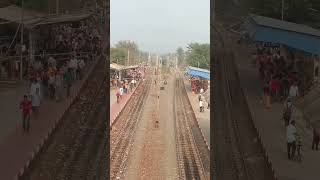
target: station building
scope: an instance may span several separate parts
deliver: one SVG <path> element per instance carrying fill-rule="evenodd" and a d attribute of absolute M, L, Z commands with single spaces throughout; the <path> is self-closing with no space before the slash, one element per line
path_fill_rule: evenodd
<path fill-rule="evenodd" d="M 199 93 L 201 88 L 205 89 L 204 90 L 204 91 L 208 91 L 206 90 L 209 89 L 210 81 L 210 71 L 205 69 L 198 68 L 190 66 L 186 68 L 186 72 L 189 77 L 190 77 L 190 81 L 193 93 Z"/>
<path fill-rule="evenodd" d="M 258 43 L 268 43 L 273 46 L 273 45 L 280 46 L 280 54 L 286 59 L 294 62 L 294 67 L 299 77 L 304 84 L 304 88 L 308 89 L 315 84 L 319 82 L 319 76 L 318 71 L 320 64 L 319 60 L 320 50 L 320 31 L 311 27 L 305 25 L 288 22 L 271 18 L 250 14 L 249 18 L 245 24 L 246 29 L 251 40 L 252 40 Z"/>

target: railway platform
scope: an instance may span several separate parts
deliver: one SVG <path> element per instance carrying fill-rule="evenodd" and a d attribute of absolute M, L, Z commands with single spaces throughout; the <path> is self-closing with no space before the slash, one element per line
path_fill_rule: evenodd
<path fill-rule="evenodd" d="M 295 109 L 294 116 L 298 133 L 302 136 L 303 143 L 302 150 L 303 157 L 301 162 L 292 161 L 287 159 L 286 130 L 282 116 L 283 104 L 279 103 L 273 103 L 270 109 L 266 109 L 261 100 L 262 92 L 262 88 L 258 76 L 257 68 L 252 66 L 250 53 L 246 45 L 234 45 L 235 52 L 236 62 L 238 67 L 240 82 L 248 103 L 252 118 L 257 128 L 267 155 L 274 171 L 274 173 L 278 180 L 315 180 L 319 179 L 320 173 L 319 175 L 317 166 L 320 161 L 320 151 L 311 151 L 312 137 L 312 129 L 308 129 L 306 121 L 303 118 L 302 114 L 299 109 Z"/>
<path fill-rule="evenodd" d="M 202 132 L 207 145 L 210 149 L 210 109 L 207 109 L 207 102 L 208 100 L 206 98 L 204 105 L 205 105 L 204 110 L 204 112 L 199 112 L 199 103 L 198 96 L 192 92 L 190 81 L 189 83 L 187 79 L 184 79 L 185 88 L 190 102 L 191 104 L 199 125 Z"/>
<path fill-rule="evenodd" d="M 22 174 L 26 166 L 28 166 L 30 162 L 34 157 L 35 154 L 48 136 L 49 132 L 51 132 L 56 123 L 62 116 L 73 102 L 91 71 L 93 70 L 95 61 L 93 64 L 88 64 L 89 67 L 85 77 L 80 81 L 74 82 L 71 88 L 69 98 L 65 98 L 59 102 L 44 99 L 39 110 L 38 118 L 35 121 L 32 117 L 30 120 L 30 133 L 23 133 L 21 121 L 21 113 L 19 109 L 19 104 L 26 90 L 25 86 L 18 87 L 14 89 L 5 90 L 1 90 L 0 96 L 1 100 L 0 105 L 1 113 L 0 130 L 1 134 L 0 139 L 0 179 L 4 179 L 8 180 L 17 178 L 19 174 Z"/>
<path fill-rule="evenodd" d="M 124 94 L 122 98 L 118 104 L 116 101 L 116 89 L 110 90 L 110 125 L 111 127 L 114 121 L 130 99 L 130 97 L 134 94 L 136 89 L 140 84 L 142 80 L 137 84 L 136 88 L 133 89 L 132 92 L 128 93 L 129 94 Z M 143 74 L 143 79 L 145 76 L 145 74 Z"/>

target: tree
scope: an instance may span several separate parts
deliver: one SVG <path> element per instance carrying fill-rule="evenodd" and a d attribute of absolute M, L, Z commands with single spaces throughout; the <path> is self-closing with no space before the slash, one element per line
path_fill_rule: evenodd
<path fill-rule="evenodd" d="M 120 41 L 114 46 L 118 49 L 120 49 L 126 53 L 126 59 L 125 64 L 127 65 L 138 64 L 139 52 L 138 45 L 133 41 Z M 128 57 L 128 50 L 129 52 L 129 64 L 128 63 L 127 61 Z"/>
<path fill-rule="evenodd" d="M 118 63 L 123 65 L 125 64 L 126 56 L 126 52 L 122 49 L 114 48 L 110 48 L 110 52 L 111 62 L 114 63 Z"/>
<path fill-rule="evenodd" d="M 128 49 L 129 51 L 129 65 L 135 65 L 144 61 L 147 61 L 148 59 L 149 53 L 141 51 L 138 49 L 138 45 L 135 42 L 131 41 L 120 41 L 116 43 L 115 47 L 111 48 L 110 51 L 111 62 L 119 63 L 120 64 L 124 65 L 128 65 Z"/>
<path fill-rule="evenodd" d="M 190 43 L 187 48 L 188 50 L 186 53 L 186 62 L 191 66 L 207 69 L 210 69 L 210 45 L 208 44 Z"/>
<path fill-rule="evenodd" d="M 284 20 L 297 23 L 302 23 L 311 22 L 315 21 L 315 15 L 309 10 L 312 8 L 316 9 L 320 9 L 320 4 L 318 0 L 284 0 Z M 281 19 L 282 11 L 282 0 L 246 0 L 242 3 L 248 6 L 252 6 L 250 7 L 245 7 L 252 10 L 249 12 L 256 14 L 273 18 L 277 19 Z M 319 14 L 317 15 L 316 16 L 319 16 Z"/>
<path fill-rule="evenodd" d="M 178 58 L 177 56 L 178 60 L 178 65 L 181 65 L 183 61 L 184 57 L 184 51 L 180 46 L 177 50 L 177 53 L 176 51 Z"/>

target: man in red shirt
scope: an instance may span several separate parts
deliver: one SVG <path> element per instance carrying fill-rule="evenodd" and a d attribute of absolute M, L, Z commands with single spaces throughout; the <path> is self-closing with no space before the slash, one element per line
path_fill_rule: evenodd
<path fill-rule="evenodd" d="M 28 99 L 27 95 L 24 95 L 24 99 L 23 100 L 20 104 L 20 108 L 22 111 L 23 126 L 23 130 L 27 132 L 29 132 L 30 117 L 32 105 L 31 101 L 29 100 Z"/>

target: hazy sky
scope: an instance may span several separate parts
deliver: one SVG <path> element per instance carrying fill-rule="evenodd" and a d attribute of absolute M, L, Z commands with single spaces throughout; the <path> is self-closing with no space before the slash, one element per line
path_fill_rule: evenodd
<path fill-rule="evenodd" d="M 113 45 L 120 40 L 132 40 L 136 42 L 141 50 L 157 53 L 162 53 L 173 52 L 180 46 L 185 48 L 187 44 L 191 42 L 210 43 L 210 0 L 110 0 L 110 5 L 111 45 Z"/>

